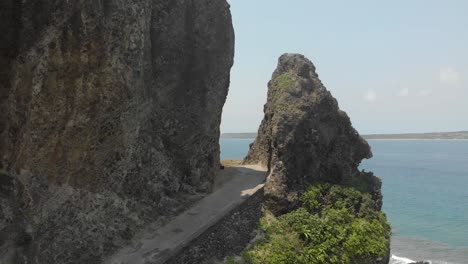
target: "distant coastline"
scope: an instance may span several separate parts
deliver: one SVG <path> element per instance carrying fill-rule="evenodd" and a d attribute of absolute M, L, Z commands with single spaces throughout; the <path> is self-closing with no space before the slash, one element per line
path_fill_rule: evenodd
<path fill-rule="evenodd" d="M 256 138 L 257 134 L 258 133 L 253 132 L 251 133 L 223 133 L 221 134 L 221 138 L 227 138 L 244 139 L 252 139 Z"/>
<path fill-rule="evenodd" d="M 370 140 L 445 140 L 464 139 L 468 139 L 468 131 L 459 131 L 457 132 L 443 132 L 421 133 L 414 133 L 392 134 L 377 134 L 363 135 L 364 138 Z M 251 132 L 249 133 L 225 133 L 221 134 L 221 138 L 230 139 L 228 138 L 243 139 L 254 139 L 258 133 Z"/>

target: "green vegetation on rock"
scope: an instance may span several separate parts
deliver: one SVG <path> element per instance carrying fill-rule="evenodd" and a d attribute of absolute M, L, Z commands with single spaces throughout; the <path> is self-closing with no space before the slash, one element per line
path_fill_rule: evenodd
<path fill-rule="evenodd" d="M 277 103 L 275 110 L 276 108 L 276 111 L 281 113 L 286 112 L 289 110 L 290 110 L 290 106 L 287 104 L 283 103 L 279 103 L 278 105 Z"/>
<path fill-rule="evenodd" d="M 0 169 L 0 176 L 9 176 L 9 174 L 6 170 L 2 169 Z"/>
<path fill-rule="evenodd" d="M 273 84 L 277 91 L 280 90 L 285 90 L 287 91 L 293 88 L 295 84 L 295 80 L 292 78 L 290 74 L 286 73 L 283 73 L 274 79 L 274 83 Z"/>
<path fill-rule="evenodd" d="M 273 79 L 271 88 L 274 92 L 273 94 L 274 108 L 277 113 L 294 112 L 294 104 L 291 104 L 285 94 L 292 93 L 296 85 L 296 79 L 291 74 L 286 72 L 279 75 Z"/>
<path fill-rule="evenodd" d="M 376 205 L 369 194 L 361 192 L 354 188 L 321 183 L 317 183 L 309 187 L 301 198 L 302 206 L 298 209 L 287 214 L 276 217 L 268 213 L 262 218 L 260 225 L 260 231 L 265 237 L 254 244 L 243 254 L 245 262 L 255 264 L 305 263 L 312 264 L 356 264 L 377 263 L 376 260 L 383 259 L 389 255 L 390 227 L 384 214 L 376 210 Z"/>

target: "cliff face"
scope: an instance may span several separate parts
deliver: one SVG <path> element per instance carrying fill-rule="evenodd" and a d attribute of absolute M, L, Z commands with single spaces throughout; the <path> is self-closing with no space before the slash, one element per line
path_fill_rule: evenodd
<path fill-rule="evenodd" d="M 141 1 L 99 0 L 64 1 L 60 0 L 5 0 L 0 5 L 0 141 L 1 172 L 0 177 L 0 258 L 32 263 L 94 263 L 130 238 L 146 220 L 169 214 L 184 203 L 185 194 L 209 191 L 219 164 L 219 123 L 229 84 L 229 73 L 233 62 L 234 36 L 228 4 L 223 0 L 145 0 Z"/>
<path fill-rule="evenodd" d="M 269 172 L 264 193 L 276 204 L 275 208 L 280 212 L 288 211 L 291 206 L 297 201 L 298 194 L 303 191 L 307 183 L 316 180 L 325 181 L 333 183 L 341 183 L 359 174 L 358 167 L 362 159 L 371 157 L 372 153 L 368 144 L 357 132 L 352 126 L 349 118 L 346 113 L 340 110 L 337 101 L 323 85 L 315 71 L 315 66 L 302 55 L 294 54 L 285 54 L 280 57 L 278 65 L 268 86 L 268 98 L 264 109 L 265 115 L 258 132 L 257 137 L 245 159 L 244 163 L 259 163 L 268 167 Z M 374 189 L 374 196 L 380 200 L 380 180 L 371 176 L 367 177 Z"/>
<path fill-rule="evenodd" d="M 380 211 L 382 206 L 381 181 L 371 173 L 359 172 L 358 167 L 362 159 L 372 157 L 371 148 L 352 126 L 349 118 L 346 113 L 340 110 L 336 100 L 324 86 L 318 77 L 314 64 L 300 54 L 284 54 L 279 59 L 279 63 L 268 85 L 268 98 L 264 109 L 265 115 L 258 132 L 257 137 L 243 163 L 263 164 L 269 171 L 264 190 L 266 207 L 275 215 L 265 217 L 263 230 L 267 233 L 265 244 L 260 243 L 246 254 L 258 263 L 270 263 L 270 259 L 295 258 L 296 263 L 346 263 L 344 262 L 382 264 L 390 262 L 390 228 L 384 215 Z M 353 249 L 347 251 L 345 247 L 355 243 L 360 252 Z M 306 230 L 311 234 L 317 234 L 304 239 L 303 232 L 298 230 Z M 322 245 L 318 251 L 316 245 Z M 338 247 L 342 251 L 333 251 Z M 340 217 L 338 212 L 345 213 Z M 352 226 L 360 228 L 352 230 Z"/>

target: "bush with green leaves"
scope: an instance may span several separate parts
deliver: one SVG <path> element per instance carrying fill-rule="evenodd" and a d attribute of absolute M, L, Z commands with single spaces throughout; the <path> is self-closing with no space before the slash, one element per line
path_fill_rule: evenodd
<path fill-rule="evenodd" d="M 351 187 L 318 183 L 311 186 L 302 196 L 302 207 L 290 213 L 277 217 L 267 213 L 260 222 L 260 229 L 265 235 L 265 239 L 257 242 L 244 253 L 245 262 L 255 264 L 300 264 L 304 263 L 313 264 L 359 264 L 374 263 L 376 259 L 383 258 L 389 255 L 390 227 L 383 213 L 376 211 L 374 202 L 369 194 L 361 192 Z"/>

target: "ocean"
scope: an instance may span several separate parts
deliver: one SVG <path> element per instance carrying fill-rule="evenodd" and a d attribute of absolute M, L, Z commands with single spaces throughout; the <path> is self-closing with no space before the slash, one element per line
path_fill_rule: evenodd
<path fill-rule="evenodd" d="M 404 264 L 409 263 L 413 260 L 427 260 L 434 264 L 468 264 L 468 140 L 369 140 L 374 155 L 372 159 L 363 161 L 360 168 L 368 171 L 372 171 L 381 178 L 383 183 L 382 190 L 384 197 L 384 204 L 383 208 L 392 226 L 392 256 L 391 264 Z M 252 139 L 221 139 L 221 159 L 242 159 L 246 154 Z"/>

